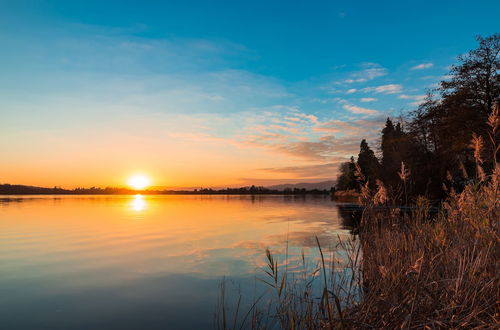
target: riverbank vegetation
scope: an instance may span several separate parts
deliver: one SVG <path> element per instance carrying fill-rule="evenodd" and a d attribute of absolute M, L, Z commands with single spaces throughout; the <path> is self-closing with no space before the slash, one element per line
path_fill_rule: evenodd
<path fill-rule="evenodd" d="M 430 212 L 431 205 L 427 199 L 419 198 L 410 213 L 405 213 L 393 205 L 394 201 L 381 186 L 376 191 L 364 190 L 363 201 L 365 208 L 359 230 L 359 240 L 354 236 L 346 240 L 340 240 L 333 253 L 326 256 L 317 240 L 320 258 L 312 269 L 306 266 L 307 260 L 302 256 L 303 266 L 299 272 L 289 269 L 287 260 L 278 260 L 268 249 L 266 273 L 260 280 L 268 286 L 269 292 L 256 299 L 244 319 L 238 319 L 237 314 L 229 319 L 224 302 L 219 306 L 217 325 L 221 329 L 249 328 L 259 329 L 491 329 L 499 326 L 500 275 L 497 267 L 500 255 L 499 232 L 500 205 L 499 201 L 500 166 L 488 177 L 477 177 L 460 193 L 452 191 L 437 213 Z M 387 206 L 380 212 L 379 205 Z"/>
<path fill-rule="evenodd" d="M 493 328 L 499 326 L 500 279 L 498 269 L 499 255 L 500 204 L 499 197 L 500 166 L 498 162 L 500 129 L 499 103 L 500 85 L 499 34 L 486 38 L 478 38 L 479 48 L 460 58 L 461 64 L 451 68 L 451 80 L 441 82 L 440 99 L 434 99 L 430 93 L 425 102 L 412 112 L 409 122 L 394 125 L 389 118 L 382 132 L 381 145 L 382 157 L 380 163 L 363 140 L 357 163 L 349 163 L 349 171 L 343 171 L 344 180 L 354 177 L 361 195 L 360 199 L 365 208 L 360 230 L 363 257 L 361 269 L 365 294 L 360 304 L 353 308 L 354 327 L 391 328 Z M 411 205 L 411 212 L 401 212 L 399 205 Z M 432 203 L 440 207 L 437 213 L 431 212 Z M 383 210 L 374 212 L 373 207 L 386 206 Z"/>
<path fill-rule="evenodd" d="M 498 304 L 500 296 L 500 275 L 497 268 L 500 255 L 499 238 L 500 220 L 500 167 L 497 163 L 488 176 L 482 166 L 484 146 L 475 136 L 472 141 L 476 170 L 476 175 L 470 179 L 461 192 L 456 192 L 450 179 L 442 183 L 449 194 L 436 213 L 430 211 L 431 204 L 427 198 L 421 196 L 415 200 L 411 213 L 404 213 L 397 207 L 398 199 L 391 196 L 380 181 L 375 190 L 370 190 L 366 181 L 362 187 L 362 202 L 365 208 L 360 229 L 360 242 L 364 253 L 361 267 L 364 295 L 360 304 L 352 308 L 353 327 L 391 328 L 493 328 L 499 325 Z M 493 136 L 498 136 L 500 120 L 497 106 L 488 119 Z M 398 174 L 404 186 L 409 174 L 403 166 Z M 373 209 L 381 205 L 387 206 L 383 211 Z"/>
<path fill-rule="evenodd" d="M 458 57 L 459 63 L 452 66 L 449 73 L 436 90 L 429 91 L 425 100 L 415 110 L 411 111 L 404 117 L 398 119 L 388 118 L 381 132 L 378 158 L 365 140 L 361 141 L 357 160 L 353 157 L 339 168 L 340 174 L 337 181 L 337 190 L 360 190 L 355 173 L 357 163 L 372 189 L 376 187 L 377 180 L 383 182 L 386 188 L 403 203 L 405 197 L 425 196 L 433 200 L 442 200 L 447 194 L 448 185 L 445 190 L 442 182 L 452 182 L 454 190 L 461 191 L 471 180 L 465 173 L 476 174 L 475 160 L 470 151 L 470 143 L 473 133 L 479 143 L 483 144 L 485 155 L 482 166 L 486 173 L 491 173 L 498 159 L 499 150 L 493 150 L 493 139 L 499 138 L 491 135 L 488 119 L 494 107 L 500 100 L 500 33 L 484 38 L 478 37 L 479 47 L 465 55 Z M 411 175 L 403 187 L 398 175 L 402 163 Z"/>
<path fill-rule="evenodd" d="M 338 184 L 339 190 L 357 190 L 363 211 L 356 235 L 347 240 L 341 240 L 329 258 L 324 254 L 319 239 L 317 267 L 309 272 L 305 266 L 301 277 L 287 268 L 287 260 L 279 260 L 267 250 L 268 265 L 262 280 L 270 289 L 271 294 L 257 299 L 245 319 L 231 324 L 223 317 L 217 320 L 218 328 L 293 329 L 491 329 L 500 327 L 500 275 L 498 268 L 500 253 L 500 165 L 498 161 L 500 130 L 499 100 L 500 94 L 499 34 L 486 38 L 479 38 L 479 48 L 460 58 L 461 64 L 451 68 L 451 79 L 441 84 L 439 100 L 430 93 L 425 103 L 412 113 L 411 121 L 394 123 L 390 118 L 382 131 L 380 160 L 363 139 L 358 159 L 342 164 Z M 267 299 L 263 305 L 259 299 Z M 226 310 L 223 303 L 219 309 Z"/>

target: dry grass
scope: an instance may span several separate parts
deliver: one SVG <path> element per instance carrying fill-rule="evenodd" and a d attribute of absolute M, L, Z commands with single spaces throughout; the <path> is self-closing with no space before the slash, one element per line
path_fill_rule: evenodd
<path fill-rule="evenodd" d="M 268 264 L 264 281 L 269 288 L 265 310 L 259 310 L 256 299 L 245 321 L 232 328 L 276 329 L 499 329 L 500 275 L 499 269 L 500 243 L 499 231 L 500 223 L 500 166 L 496 161 L 497 145 L 500 121 L 497 106 L 488 121 L 491 128 L 490 139 L 495 153 L 492 158 L 495 169 L 487 176 L 482 166 L 484 162 L 484 140 L 474 135 L 471 145 L 476 161 L 476 175 L 460 194 L 449 188 L 449 196 L 441 205 L 438 212 L 431 212 L 430 201 L 420 196 L 413 204 L 410 212 L 403 212 L 395 206 L 398 198 L 391 198 L 383 183 L 377 180 L 377 189 L 372 192 L 362 176 L 360 202 L 365 207 L 359 230 L 359 241 L 354 238 L 340 243 L 336 249 L 347 257 L 341 261 L 333 256 L 327 261 L 318 241 L 319 260 L 317 267 L 310 273 L 304 265 L 304 272 L 298 280 L 281 268 L 271 252 L 267 251 Z M 403 163 L 399 174 L 404 187 L 410 174 Z M 218 328 L 228 329 L 227 323 L 219 318 Z M 313 281 L 320 281 L 319 285 L 313 286 Z"/>
<path fill-rule="evenodd" d="M 460 194 L 452 193 L 437 214 L 430 212 L 430 203 L 424 198 L 419 198 L 411 212 L 406 214 L 395 208 L 389 207 L 380 212 L 380 202 L 388 203 L 383 189 L 379 186 L 367 205 L 359 231 L 359 240 L 352 239 L 339 243 L 336 249 L 345 253 L 346 259 L 340 260 L 334 256 L 326 259 L 318 241 L 318 250 L 321 256 L 317 266 L 311 271 L 305 266 L 306 261 L 303 256 L 304 270 L 301 276 L 288 272 L 268 250 L 266 274 L 262 280 L 270 290 L 258 299 L 266 300 L 265 307 L 259 309 L 257 303 L 253 304 L 244 321 L 231 327 L 219 320 L 220 329 L 412 329 L 482 329 L 499 328 L 500 275 L 498 270 L 500 249 L 499 244 L 499 234 L 500 203 L 498 199 L 500 176 L 500 166 L 495 171 L 488 180 L 472 183 Z"/>
<path fill-rule="evenodd" d="M 361 299 L 361 281 L 359 268 L 361 264 L 360 246 L 354 236 L 345 240 L 340 239 L 335 249 L 343 253 L 325 253 L 316 237 L 317 248 L 317 256 L 312 264 L 308 264 L 311 260 L 302 255 L 299 267 L 294 267 L 287 259 L 279 260 L 270 250 L 266 250 L 267 265 L 263 270 L 264 275 L 256 279 L 266 288 L 264 292 L 254 299 L 249 310 L 240 311 L 240 299 L 233 305 L 227 305 L 225 295 L 225 284 L 222 284 L 216 316 L 216 328 L 221 329 L 287 329 L 348 328 L 349 320 L 344 318 L 343 311 L 357 304 Z"/>
<path fill-rule="evenodd" d="M 437 215 L 431 217 L 428 202 L 421 197 L 411 215 L 403 215 L 399 211 L 366 213 L 360 236 L 363 251 L 362 272 L 365 295 L 362 303 L 352 310 L 352 315 L 355 320 L 353 327 L 365 328 L 365 324 L 375 328 L 492 328 L 498 325 L 498 301 L 500 297 L 500 281 L 498 269 L 499 247 L 499 218 L 498 183 L 500 172 L 498 167 L 490 181 L 483 184 L 471 184 L 460 194 L 452 194 Z"/>
<path fill-rule="evenodd" d="M 499 121 L 498 106 L 494 107 L 488 122 L 491 128 L 490 140 L 496 153 L 492 157 L 495 168 L 489 177 L 482 168 L 484 161 L 484 140 L 474 134 L 471 144 L 476 162 L 476 178 L 471 181 L 460 194 L 451 189 L 449 196 L 442 204 L 438 214 L 431 214 L 429 201 L 421 196 L 417 199 L 410 214 L 402 212 L 392 204 L 382 183 L 378 182 L 378 190 L 373 194 L 365 188 L 361 201 L 365 208 L 360 230 L 360 240 L 363 252 L 362 275 L 365 294 L 361 303 L 350 310 L 352 321 L 351 328 L 409 329 L 460 328 L 499 328 L 500 275 L 498 270 L 500 251 L 499 241 L 500 211 L 499 191 L 500 166 L 496 161 Z M 410 174 L 402 165 L 400 175 L 403 185 Z M 388 207 L 384 212 L 375 211 L 380 204 Z"/>

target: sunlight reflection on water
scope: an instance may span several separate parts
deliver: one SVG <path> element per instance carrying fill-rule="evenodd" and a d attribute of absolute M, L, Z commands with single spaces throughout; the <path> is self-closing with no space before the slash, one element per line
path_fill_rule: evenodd
<path fill-rule="evenodd" d="M 344 236 L 350 233 L 344 227 L 339 209 L 328 197 L 259 196 L 167 196 L 134 195 L 130 196 L 40 196 L 3 198 L 0 209 L 0 315 L 2 329 L 87 329 L 91 328 L 120 329 L 162 329 L 171 328 L 203 329 L 212 327 L 214 306 L 217 296 L 219 280 L 224 276 L 235 281 L 248 296 L 253 296 L 255 275 L 260 275 L 265 264 L 265 248 L 270 247 L 282 263 L 288 242 L 291 262 L 304 250 L 307 257 L 316 257 L 316 235 L 326 249 L 337 244 L 337 235 Z M 191 317 L 194 310 L 197 318 Z"/>
<path fill-rule="evenodd" d="M 132 210 L 136 211 L 137 212 L 143 211 L 145 210 L 147 205 L 143 195 L 138 194 L 134 196 L 134 197 L 130 204 Z"/>

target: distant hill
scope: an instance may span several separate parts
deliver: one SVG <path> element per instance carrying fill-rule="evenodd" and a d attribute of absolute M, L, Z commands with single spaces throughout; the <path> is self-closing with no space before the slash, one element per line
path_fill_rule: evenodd
<path fill-rule="evenodd" d="M 280 190 L 280 191 L 288 188 L 293 189 L 295 188 L 300 189 L 313 190 L 311 189 L 326 190 L 324 189 L 329 190 L 336 185 L 336 181 L 330 180 L 329 181 L 317 182 L 313 183 L 313 182 L 300 183 L 292 184 L 282 184 L 278 185 L 268 186 L 266 188 L 274 190 Z"/>

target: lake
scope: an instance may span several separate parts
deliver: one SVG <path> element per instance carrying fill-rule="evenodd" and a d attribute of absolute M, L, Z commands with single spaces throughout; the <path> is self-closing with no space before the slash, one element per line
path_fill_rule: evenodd
<path fill-rule="evenodd" d="M 204 329 L 213 327 L 220 282 L 224 278 L 232 284 L 227 295 L 240 293 L 244 296 L 256 295 L 256 277 L 261 276 L 266 262 L 265 249 L 269 246 L 280 258 L 286 247 L 291 261 L 303 251 L 306 256 L 315 256 L 317 236 L 325 249 L 333 248 L 339 238 L 349 235 L 348 217 L 329 196 L 235 196 L 138 195 L 130 196 L 0 196 L 0 329 Z"/>

